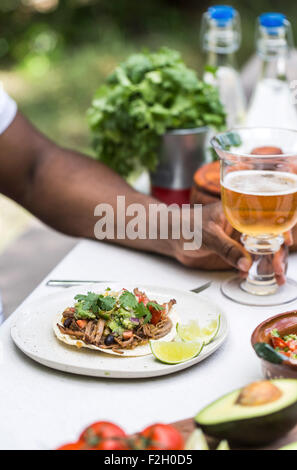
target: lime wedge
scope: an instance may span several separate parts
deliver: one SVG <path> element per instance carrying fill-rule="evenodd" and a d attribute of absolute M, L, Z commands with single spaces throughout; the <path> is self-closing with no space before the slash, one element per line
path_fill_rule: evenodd
<path fill-rule="evenodd" d="M 209 448 L 205 437 L 201 429 L 198 429 L 194 430 L 186 441 L 184 450 L 209 450 Z"/>
<path fill-rule="evenodd" d="M 179 337 L 184 341 L 198 341 L 202 342 L 206 345 L 210 343 L 217 335 L 220 327 L 220 315 L 215 319 L 210 321 L 206 326 L 200 327 L 199 323 L 193 320 L 188 323 L 184 325 L 178 323 L 176 329 L 177 327 L 177 332 Z"/>
<path fill-rule="evenodd" d="M 230 450 L 230 448 L 227 440 L 222 440 L 219 444 L 216 450 Z"/>
<path fill-rule="evenodd" d="M 154 341 L 150 341 L 151 350 L 154 356 L 159 360 L 167 364 L 176 364 L 184 362 L 189 360 L 197 356 L 201 353 L 203 347 L 203 343 L 198 341 L 194 342 L 176 342 Z"/>

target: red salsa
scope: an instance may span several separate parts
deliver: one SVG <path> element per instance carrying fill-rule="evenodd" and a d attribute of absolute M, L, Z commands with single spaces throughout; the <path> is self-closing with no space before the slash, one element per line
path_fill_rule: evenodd
<path fill-rule="evenodd" d="M 271 331 L 271 341 L 273 346 L 276 351 L 283 354 L 291 359 L 293 359 L 297 360 L 297 335 L 295 334 L 291 334 L 281 337 L 277 329 L 275 329 Z"/>

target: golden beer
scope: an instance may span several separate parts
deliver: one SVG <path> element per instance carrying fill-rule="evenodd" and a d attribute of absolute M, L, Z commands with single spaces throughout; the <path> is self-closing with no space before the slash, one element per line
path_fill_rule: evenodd
<path fill-rule="evenodd" d="M 292 228 L 297 222 L 297 175 L 289 173 L 274 171 L 248 170 L 246 171 L 231 171 L 226 175 L 222 184 L 222 202 L 226 216 L 231 225 L 240 232 L 252 236 L 270 235 L 275 236 L 282 234 Z"/>

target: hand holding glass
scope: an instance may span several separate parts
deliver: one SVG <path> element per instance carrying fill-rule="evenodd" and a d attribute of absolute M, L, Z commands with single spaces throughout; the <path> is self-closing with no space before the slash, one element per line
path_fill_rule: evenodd
<path fill-rule="evenodd" d="M 249 305 L 276 305 L 289 302 L 297 298 L 297 283 L 289 278 L 284 286 L 278 287 L 273 268 L 273 256 L 280 250 L 284 240 L 284 233 L 292 229 L 297 222 L 297 131 L 272 128 L 249 128 L 245 129 L 236 129 L 219 134 L 212 139 L 212 144 L 221 160 L 222 204 L 229 223 L 242 234 L 241 239 L 246 249 L 252 255 L 253 263 L 246 280 L 237 277 L 230 280 L 222 285 L 222 291 L 229 298 L 237 302 Z"/>

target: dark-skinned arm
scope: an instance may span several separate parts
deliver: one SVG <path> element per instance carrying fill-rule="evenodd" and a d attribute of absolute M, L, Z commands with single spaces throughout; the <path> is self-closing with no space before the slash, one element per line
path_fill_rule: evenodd
<path fill-rule="evenodd" d="M 19 112 L 11 125 L 0 137 L 0 191 L 20 204 L 47 224 L 62 232 L 73 236 L 94 238 L 94 227 L 96 220 L 94 216 L 94 208 L 101 203 L 109 203 L 113 208 L 116 216 L 118 195 L 125 195 L 126 206 L 132 203 L 142 203 L 148 215 L 149 204 L 158 203 L 154 198 L 139 193 L 129 186 L 120 176 L 104 165 L 78 153 L 59 147 L 36 130 Z M 222 269 L 228 266 L 241 267 L 248 266 L 243 248 L 230 237 L 231 232 L 220 208 L 213 210 L 205 208 L 203 214 L 203 245 L 201 249 L 190 252 L 183 252 L 183 240 L 161 240 L 159 236 L 154 240 L 147 239 L 125 240 L 114 240 L 114 242 L 136 249 L 159 253 L 177 259 L 182 263 L 193 267 L 209 269 Z"/>

